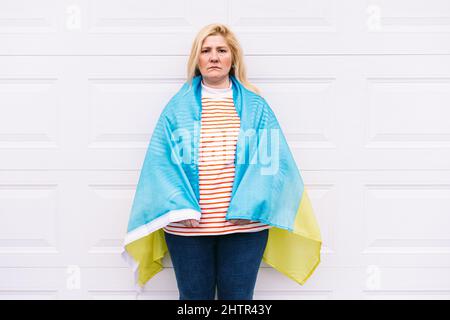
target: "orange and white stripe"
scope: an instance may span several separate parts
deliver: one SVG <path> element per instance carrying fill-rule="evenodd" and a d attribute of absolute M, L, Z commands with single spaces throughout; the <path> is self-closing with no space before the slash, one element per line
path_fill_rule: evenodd
<path fill-rule="evenodd" d="M 254 221 L 244 225 L 235 225 L 224 219 L 230 202 L 235 173 L 235 167 L 234 163 L 237 139 L 239 134 L 240 120 L 233 103 L 232 90 L 228 90 L 224 96 L 218 98 L 214 93 L 205 91 L 202 95 L 202 108 L 199 153 L 199 191 L 201 216 L 198 227 L 187 227 L 179 222 L 173 222 L 164 227 L 165 232 L 180 235 L 220 235 L 241 232 L 254 232 L 264 230 L 272 226 Z"/>

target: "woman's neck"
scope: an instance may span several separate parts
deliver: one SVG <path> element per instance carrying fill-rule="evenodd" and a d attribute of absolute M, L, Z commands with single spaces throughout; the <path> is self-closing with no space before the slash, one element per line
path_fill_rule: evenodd
<path fill-rule="evenodd" d="M 202 77 L 202 84 L 208 87 L 218 89 L 226 89 L 231 87 L 231 81 L 229 77 L 228 77 L 223 81 L 219 83 L 209 83 L 204 79 L 206 78 Z"/>

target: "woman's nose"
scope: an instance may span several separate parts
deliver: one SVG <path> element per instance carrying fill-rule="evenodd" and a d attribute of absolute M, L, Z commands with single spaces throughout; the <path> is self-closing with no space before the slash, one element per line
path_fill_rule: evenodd
<path fill-rule="evenodd" d="M 211 55 L 211 60 L 216 61 L 218 60 L 218 56 L 217 53 L 212 52 Z"/>

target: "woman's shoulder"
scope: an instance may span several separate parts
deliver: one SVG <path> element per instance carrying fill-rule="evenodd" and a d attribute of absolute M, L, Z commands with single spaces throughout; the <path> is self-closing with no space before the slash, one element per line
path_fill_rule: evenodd
<path fill-rule="evenodd" d="M 172 94 L 162 111 L 162 115 L 165 115 L 177 112 L 177 108 L 185 102 L 186 96 L 186 94 L 189 90 L 189 85 L 186 81 L 178 90 L 176 93 Z"/>
<path fill-rule="evenodd" d="M 266 113 L 273 114 L 273 111 L 267 99 L 260 94 L 252 91 L 246 88 L 244 89 L 245 95 L 245 99 L 247 100 L 248 104 L 252 106 L 252 108 L 256 109 L 257 113 L 266 114 Z"/>

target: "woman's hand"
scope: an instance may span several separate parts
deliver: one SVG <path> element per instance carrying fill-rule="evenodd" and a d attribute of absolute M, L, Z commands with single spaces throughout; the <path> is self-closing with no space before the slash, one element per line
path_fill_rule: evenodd
<path fill-rule="evenodd" d="M 236 225 L 245 225 L 251 223 L 251 220 L 243 219 L 230 219 L 229 222 Z"/>
<path fill-rule="evenodd" d="M 186 219 L 188 220 L 183 220 L 179 222 L 188 227 L 198 227 L 199 225 L 199 221 L 194 219 Z"/>

